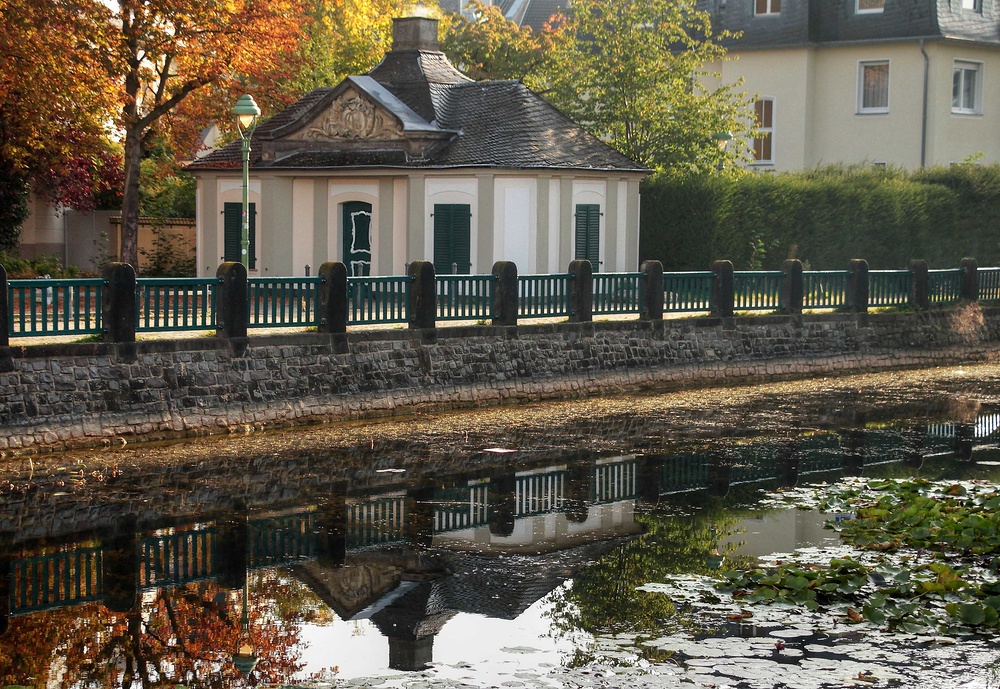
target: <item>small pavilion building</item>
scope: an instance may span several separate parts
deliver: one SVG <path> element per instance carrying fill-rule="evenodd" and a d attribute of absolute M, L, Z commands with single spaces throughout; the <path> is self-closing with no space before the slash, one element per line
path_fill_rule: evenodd
<path fill-rule="evenodd" d="M 366 75 L 348 77 L 335 87 L 316 89 L 256 128 L 252 136 L 250 166 L 250 275 L 298 276 L 328 260 L 343 260 L 351 275 L 399 275 L 414 260 L 431 260 L 439 273 L 489 273 L 495 260 L 515 261 L 521 274 L 563 272 L 574 258 L 590 259 L 596 272 L 634 271 L 638 263 L 639 183 L 649 170 L 596 139 L 518 81 L 473 81 L 454 67 L 439 49 L 436 18 L 410 17 L 394 20 L 394 48 Z M 238 139 L 189 165 L 198 182 L 197 241 L 199 275 L 213 275 L 222 260 L 239 261 L 242 205 L 242 145 Z"/>

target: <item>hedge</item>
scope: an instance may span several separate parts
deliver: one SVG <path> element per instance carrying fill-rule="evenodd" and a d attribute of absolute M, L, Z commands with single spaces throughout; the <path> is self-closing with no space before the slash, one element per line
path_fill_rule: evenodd
<path fill-rule="evenodd" d="M 873 269 L 902 268 L 913 258 L 926 259 L 932 268 L 956 267 L 963 256 L 975 256 L 981 265 L 1000 265 L 1000 166 L 963 165 L 910 172 L 893 169 L 828 167 L 801 173 L 755 174 L 656 175 L 643 182 L 640 236 L 640 259 L 659 259 L 667 270 L 705 270 L 714 259 L 730 259 L 737 269 L 777 269 L 786 258 L 798 258 L 811 270 L 844 269 L 852 258 L 866 258 Z"/>

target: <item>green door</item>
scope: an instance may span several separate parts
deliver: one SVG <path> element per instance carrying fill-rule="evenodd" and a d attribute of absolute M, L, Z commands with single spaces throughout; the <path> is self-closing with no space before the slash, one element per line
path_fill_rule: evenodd
<path fill-rule="evenodd" d="M 362 202 L 349 202 L 343 204 L 343 250 L 344 262 L 347 268 L 349 276 L 367 276 L 371 274 L 371 222 L 372 208 L 371 204 Z"/>
<path fill-rule="evenodd" d="M 471 206 L 467 204 L 435 204 L 433 213 L 434 229 L 433 260 L 436 274 L 451 274 L 455 272 L 463 274 L 471 273 Z"/>
<path fill-rule="evenodd" d="M 224 261 L 231 262 L 241 262 L 242 210 L 242 203 L 226 202 L 224 206 Z M 249 230 L 248 269 L 255 269 L 256 263 L 256 249 L 255 222 L 256 212 L 254 203 L 249 203 Z"/>
<path fill-rule="evenodd" d="M 599 239 L 600 209 L 599 204 L 577 204 L 575 218 L 575 258 L 579 260 L 587 260 L 591 262 L 593 271 L 598 272 L 600 268 L 599 261 Z"/>

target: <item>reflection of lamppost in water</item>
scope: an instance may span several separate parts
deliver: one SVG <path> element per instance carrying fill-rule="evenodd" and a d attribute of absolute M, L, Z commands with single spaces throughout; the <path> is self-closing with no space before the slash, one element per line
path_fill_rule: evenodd
<path fill-rule="evenodd" d="M 235 546 L 230 552 L 230 558 L 232 562 L 230 572 L 242 577 L 242 603 L 239 635 L 233 659 L 233 664 L 239 673 L 245 677 L 253 671 L 258 662 L 250 633 L 248 608 L 250 556 L 251 543 L 250 534 L 250 524 L 244 507 L 239 518 L 235 520 L 234 528 L 231 534 L 231 546 Z"/>
<path fill-rule="evenodd" d="M 720 568 L 725 560 L 725 556 L 720 553 L 718 546 L 718 535 L 715 526 L 712 526 L 710 532 L 711 546 L 706 558 L 706 565 L 711 570 L 716 570 Z"/>
<path fill-rule="evenodd" d="M 233 658 L 234 665 L 241 675 L 246 676 L 256 667 L 258 660 L 252 641 L 249 630 L 248 601 L 248 575 L 244 581 L 242 596 L 242 605 L 240 634 L 237 646 L 237 650 Z"/>

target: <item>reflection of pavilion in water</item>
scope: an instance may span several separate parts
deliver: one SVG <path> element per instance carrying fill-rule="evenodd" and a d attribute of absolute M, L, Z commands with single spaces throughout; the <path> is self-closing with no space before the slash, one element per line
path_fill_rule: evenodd
<path fill-rule="evenodd" d="M 698 451 L 609 458 L 578 457 L 556 465 L 524 468 L 511 464 L 478 476 L 406 480 L 367 495 L 353 495 L 346 484 L 326 500 L 279 512 L 239 511 L 233 518 L 141 530 L 134 520 L 107 534 L 86 534 L 60 546 L 30 547 L 0 533 L 0 587 L 0 632 L 6 630 L 8 617 L 95 601 L 119 612 L 136 608 L 143 592 L 212 579 L 234 589 L 244 585 L 248 569 L 287 566 L 345 620 L 368 618 L 390 639 L 390 666 L 401 669 L 423 667 L 431 660 L 433 637 L 459 611 L 512 620 L 590 561 L 641 530 L 633 515 L 637 501 L 654 502 L 666 495 L 702 491 L 722 496 L 739 484 L 790 485 L 810 475 L 859 473 L 866 466 L 894 462 L 918 463 L 941 454 L 969 458 L 975 445 L 988 444 L 1000 426 L 1000 416 L 989 416 L 968 424 L 827 431 Z"/>

